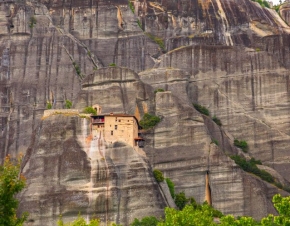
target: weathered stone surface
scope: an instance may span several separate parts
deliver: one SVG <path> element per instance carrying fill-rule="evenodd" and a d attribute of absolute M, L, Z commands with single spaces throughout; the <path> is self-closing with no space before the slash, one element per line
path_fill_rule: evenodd
<path fill-rule="evenodd" d="M 134 1 L 135 16 L 128 6 L 128 0 L 95 1 L 69 0 L 42 0 L 23 3 L 0 3 L 0 22 L 1 26 L 0 47 L 0 136 L 1 160 L 8 152 L 13 156 L 22 151 L 25 155 L 23 170 L 28 179 L 28 187 L 21 195 L 21 210 L 29 211 L 36 225 L 54 225 L 59 214 L 63 212 L 65 221 L 71 220 L 80 211 L 89 217 L 95 214 L 102 219 L 128 224 L 135 217 L 151 215 L 161 216 L 165 202 L 151 174 L 151 167 L 161 169 L 176 185 L 177 192 L 182 191 L 203 203 L 205 196 L 206 176 L 208 172 L 213 206 L 224 212 L 239 215 L 249 215 L 260 218 L 268 213 L 275 212 L 270 202 L 272 195 L 282 191 L 239 169 L 227 155 L 238 154 L 262 160 L 265 165 L 276 170 L 287 185 L 289 178 L 289 95 L 290 43 L 289 28 L 273 10 L 266 9 L 251 1 L 222 0 L 146 1 Z M 66 99 L 73 101 L 73 107 L 80 111 L 85 107 L 96 104 L 101 105 L 105 114 L 110 112 L 133 114 L 139 119 L 147 112 L 161 116 L 162 120 L 158 126 L 147 132 L 144 152 L 139 152 L 147 155 L 148 161 L 132 149 L 121 143 L 105 146 L 100 137 L 95 140 L 89 134 L 89 125 L 86 120 L 75 116 L 51 116 L 41 122 L 42 116 L 48 102 L 52 103 L 54 109 L 63 108 Z M 192 102 L 207 106 L 214 115 L 221 119 L 223 126 L 219 127 L 208 116 L 203 116 L 192 107 Z M 232 145 L 234 138 L 246 140 L 250 147 L 247 155 Z M 287 8 L 281 8 L 282 15 L 287 20 Z M 137 23 L 139 18 L 142 29 L 154 36 L 145 35 Z M 160 87 L 166 92 L 153 93 Z M 213 138 L 219 142 L 218 147 L 212 143 Z M 118 67 L 105 67 L 114 62 Z M 103 147 L 99 147 L 97 141 L 102 141 Z M 162 49 L 161 38 L 166 48 Z M 31 24 L 34 17 L 37 23 Z M 152 39 L 160 43 L 159 47 Z"/>
<path fill-rule="evenodd" d="M 285 3 L 281 5 L 279 11 L 279 12 L 281 16 L 288 25 L 290 22 L 290 5 L 289 3 Z"/>

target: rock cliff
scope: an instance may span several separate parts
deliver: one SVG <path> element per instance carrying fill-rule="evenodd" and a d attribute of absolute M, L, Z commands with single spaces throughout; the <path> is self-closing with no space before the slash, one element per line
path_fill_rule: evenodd
<path fill-rule="evenodd" d="M 248 158 L 255 157 L 263 162 L 263 169 L 267 170 L 285 186 L 289 183 L 289 113 L 289 46 L 290 40 L 289 27 L 274 10 L 263 8 L 251 1 L 219 0 L 149 1 L 103 0 L 52 0 L 28 1 L 5 1 L 0 3 L 0 22 L 2 26 L 0 40 L 0 135 L 1 161 L 8 152 L 14 157 L 22 151 L 25 155 L 22 169 L 27 179 L 27 187 L 20 196 L 21 200 L 20 211 L 29 211 L 32 225 L 54 225 L 60 213 L 67 222 L 80 212 L 88 219 L 95 215 L 103 221 L 113 221 L 127 225 L 135 218 L 149 215 L 162 216 L 162 210 L 168 203 L 162 191 L 152 177 L 152 168 L 158 168 L 175 183 L 177 192 L 184 191 L 187 196 L 194 196 L 199 203 L 205 201 L 206 187 L 210 187 L 212 205 L 223 212 L 237 215 L 250 215 L 258 219 L 269 213 L 275 213 L 270 198 L 276 193 L 289 194 L 240 169 L 229 156 L 239 154 Z M 155 127 L 145 132 L 145 148 L 137 150 L 123 143 L 107 144 L 102 136 L 92 137 L 90 130 L 90 121 L 79 116 L 77 111 L 42 117 L 48 103 L 54 109 L 64 109 L 66 100 L 72 101 L 74 109 L 81 111 L 87 106 L 100 105 L 105 113 L 122 113 L 135 115 L 139 120 L 147 112 L 158 115 L 162 121 Z M 207 107 L 211 113 L 221 119 L 222 126 L 217 126 L 210 117 L 202 115 L 193 108 L 192 103 L 197 103 Z M 248 141 L 249 150 L 246 154 L 232 144 L 235 138 Z M 287 5 L 283 5 L 280 15 L 288 23 Z M 158 88 L 165 91 L 155 93 Z"/>

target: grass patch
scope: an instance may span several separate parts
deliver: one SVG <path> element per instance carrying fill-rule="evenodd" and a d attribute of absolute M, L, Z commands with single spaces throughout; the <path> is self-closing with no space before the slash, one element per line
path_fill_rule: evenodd
<path fill-rule="evenodd" d="M 115 67 L 118 66 L 114 63 L 111 63 L 110 62 L 109 67 Z"/>
<path fill-rule="evenodd" d="M 132 13 L 135 14 L 135 9 L 133 3 L 129 0 L 128 0 L 128 4 L 130 9 L 131 9 Z"/>
<path fill-rule="evenodd" d="M 154 35 L 149 33 L 145 33 L 147 36 L 148 37 L 157 44 L 159 45 L 159 47 L 163 50 L 161 51 L 166 51 L 165 46 L 163 39 L 158 37 Z"/>

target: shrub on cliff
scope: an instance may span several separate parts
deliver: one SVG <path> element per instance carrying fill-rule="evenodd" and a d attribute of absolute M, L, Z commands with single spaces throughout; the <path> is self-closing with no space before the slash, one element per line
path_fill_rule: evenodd
<path fill-rule="evenodd" d="M 235 155 L 230 157 L 235 161 L 235 163 L 241 167 L 244 171 L 252 173 L 258 176 L 262 179 L 270 183 L 274 183 L 275 181 L 272 175 L 264 170 L 260 170 L 256 165 L 257 164 L 261 164 L 261 161 L 259 160 L 255 160 L 254 158 L 250 158 L 252 159 L 248 161 L 246 159 L 241 157 L 242 156 Z"/>
<path fill-rule="evenodd" d="M 202 114 L 209 116 L 210 114 L 209 110 L 205 107 L 201 105 L 193 103 L 194 108 L 199 112 Z"/>
<path fill-rule="evenodd" d="M 164 89 L 159 88 L 155 90 L 154 93 L 156 94 L 158 92 L 164 92 Z"/>
<path fill-rule="evenodd" d="M 86 107 L 83 112 L 84 113 L 88 114 L 97 115 L 97 113 L 96 109 L 92 108 L 94 107 L 88 106 L 90 107 Z"/>
<path fill-rule="evenodd" d="M 32 29 L 36 24 L 37 20 L 36 20 L 35 16 L 31 16 L 33 17 L 30 17 L 29 22 L 29 27 Z"/>
<path fill-rule="evenodd" d="M 72 102 L 68 100 L 65 100 L 65 107 L 66 109 L 70 109 L 72 106 Z"/>
<path fill-rule="evenodd" d="M 24 177 L 20 172 L 21 164 L 21 157 L 18 158 L 17 162 L 14 163 L 8 155 L 4 161 L 3 166 L 0 166 L 0 225 L 7 226 L 22 226 L 28 215 L 26 212 L 19 219 L 16 215 L 17 210 L 19 202 L 14 196 L 21 191 L 25 187 L 26 183 L 26 179 Z"/>
<path fill-rule="evenodd" d="M 46 108 L 48 109 L 52 109 L 52 103 L 48 102 L 47 103 Z"/>
<path fill-rule="evenodd" d="M 162 172 L 160 170 L 156 169 L 153 171 L 153 173 L 154 177 L 158 183 L 161 182 L 165 181 L 164 180 L 164 177 Z"/>
<path fill-rule="evenodd" d="M 221 120 L 214 115 L 212 119 L 217 125 L 222 126 Z"/>
<path fill-rule="evenodd" d="M 244 140 L 240 140 L 240 141 L 236 139 L 234 141 L 234 145 L 237 147 L 242 149 L 242 151 L 246 153 L 248 150 L 248 145 L 246 141 Z"/>
<path fill-rule="evenodd" d="M 168 178 L 165 179 L 169 189 L 171 195 L 174 200 L 175 197 L 175 186 L 173 182 Z"/>
<path fill-rule="evenodd" d="M 147 113 L 145 113 L 143 117 L 140 121 L 139 123 L 142 128 L 144 129 L 148 129 L 153 127 L 159 123 L 161 119 L 157 116 L 151 115 Z"/>

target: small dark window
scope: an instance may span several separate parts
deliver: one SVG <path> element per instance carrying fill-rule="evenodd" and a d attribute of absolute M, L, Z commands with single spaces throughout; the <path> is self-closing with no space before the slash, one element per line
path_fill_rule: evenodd
<path fill-rule="evenodd" d="M 117 121 L 117 116 L 115 119 L 116 123 Z"/>
<path fill-rule="evenodd" d="M 111 135 L 113 135 L 113 131 L 111 131 Z"/>
<path fill-rule="evenodd" d="M 121 120 L 118 121 L 121 122 Z"/>
<path fill-rule="evenodd" d="M 116 131 L 118 126 L 116 125 L 115 125 L 115 129 Z"/>

